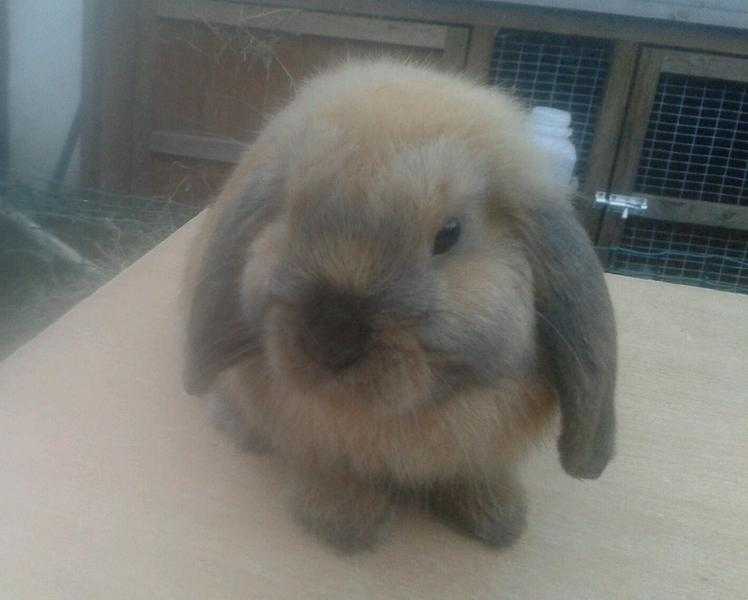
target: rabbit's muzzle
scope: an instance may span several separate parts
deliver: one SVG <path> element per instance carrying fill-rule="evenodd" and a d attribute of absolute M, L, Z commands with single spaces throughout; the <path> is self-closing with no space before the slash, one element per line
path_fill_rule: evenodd
<path fill-rule="evenodd" d="M 332 372 L 340 372 L 357 364 L 365 357 L 372 347 L 373 333 L 371 322 L 371 312 L 366 299 L 351 293 L 328 288 L 324 288 L 313 292 L 302 309 L 301 327 L 299 333 L 299 342 L 303 350 L 311 360 Z"/>

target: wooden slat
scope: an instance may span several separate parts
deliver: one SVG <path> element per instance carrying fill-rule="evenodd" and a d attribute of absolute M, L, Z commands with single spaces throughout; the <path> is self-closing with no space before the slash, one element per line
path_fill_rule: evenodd
<path fill-rule="evenodd" d="M 84 7 L 83 98 L 86 117 L 83 124 L 82 177 L 84 185 L 112 191 L 128 193 L 132 191 L 133 173 L 133 141 L 135 113 L 135 77 L 137 58 L 137 41 L 140 35 L 139 20 L 140 2 L 121 2 L 86 0 Z"/>
<path fill-rule="evenodd" d="M 590 202 L 583 216 L 584 224 L 591 236 L 596 237 L 602 214 L 594 204 L 593 199 L 596 191 L 607 191 L 609 187 L 618 146 L 623 126 L 630 88 L 636 72 L 636 62 L 639 49 L 637 45 L 631 42 L 616 42 L 610 67 L 604 96 L 595 128 L 589 159 L 588 167 L 581 195 Z"/>
<path fill-rule="evenodd" d="M 648 209 L 640 215 L 647 219 L 658 221 L 724 228 L 744 231 L 748 231 L 748 207 L 730 205 L 701 201 L 678 199 L 659 196 L 644 195 L 648 202 Z M 620 210 L 608 210 L 602 222 L 597 244 L 598 248 L 598 255 L 602 263 L 607 265 L 615 249 L 620 246 L 626 222 L 622 217 Z"/>
<path fill-rule="evenodd" d="M 690 52 L 668 51 L 663 54 L 662 71 L 670 73 L 720 79 L 732 81 L 748 82 L 748 59 L 712 55 Z M 748 31 L 745 36 L 748 38 Z"/>
<path fill-rule="evenodd" d="M 663 51 L 651 48 L 644 48 L 641 52 L 628 106 L 611 184 L 611 192 L 625 194 L 631 191 L 634 181 L 658 83 L 660 77 Z M 609 209 L 604 212 L 597 242 L 600 247 L 613 247 L 619 244 L 622 236 L 624 223 L 617 212 Z"/>
<path fill-rule="evenodd" d="M 133 153 L 132 160 L 133 192 L 146 195 L 152 193 L 152 187 L 150 161 L 149 140 L 152 128 L 152 99 L 155 55 L 157 46 L 157 22 L 154 4 L 149 1 L 142 1 L 138 17 L 140 38 L 138 39 L 135 72 L 134 93 L 135 109 L 133 113 Z"/>
<path fill-rule="evenodd" d="M 9 168 L 10 159 L 9 106 L 8 98 L 9 94 L 10 31 L 8 26 L 9 8 L 7 2 L 0 2 L 0 179 L 4 178 Z"/>
<path fill-rule="evenodd" d="M 470 32 L 469 28 L 463 27 L 450 27 L 447 32 L 443 54 L 440 61 L 441 66 L 449 70 L 456 72 L 462 72 L 465 68 L 468 50 L 470 36 Z"/>
<path fill-rule="evenodd" d="M 650 48 L 644 48 L 641 53 L 638 65 L 635 81 L 631 91 L 631 100 L 627 109 L 624 129 L 622 133 L 620 150 L 612 183 L 612 191 L 618 193 L 627 193 L 633 184 L 640 157 L 641 150 L 646 133 L 658 84 L 660 79 L 663 51 Z"/>
<path fill-rule="evenodd" d="M 658 196 L 645 195 L 648 201 L 648 209 L 642 216 L 650 219 L 682 223 L 719 227 L 742 230 L 748 230 L 748 207 L 723 204 L 710 202 L 680 199 Z"/>
<path fill-rule="evenodd" d="M 545 0 L 511 0 L 516 4 L 546 8 L 556 8 L 594 12 L 614 16 L 638 17 L 657 20 L 741 28 L 748 31 L 748 3 L 744 0 Z M 484 0 L 488 2 L 502 3 L 506 0 Z"/>
<path fill-rule="evenodd" d="M 471 30 L 470 41 L 466 64 L 466 72 L 474 77 L 479 81 L 488 83 L 490 72 L 491 61 L 495 44 L 496 35 L 498 31 L 497 27 L 476 26 Z"/>
<path fill-rule="evenodd" d="M 238 162 L 247 145 L 235 140 L 212 136 L 189 134 L 170 131 L 155 131 L 151 134 L 149 147 L 152 152 L 219 162 L 234 163 Z"/>
<path fill-rule="evenodd" d="M 99 177 L 99 158 L 101 119 L 101 101 L 102 91 L 98 75 L 105 57 L 101 51 L 98 34 L 100 19 L 100 9 L 97 0 L 83 0 L 82 46 L 81 79 L 81 103 L 83 110 L 82 115 L 83 121 L 82 125 L 80 153 L 80 182 L 83 187 L 93 187 L 97 184 Z"/>
<path fill-rule="evenodd" d="M 444 50 L 447 44 L 450 27 L 420 23 L 410 23 L 377 19 L 320 13 L 299 10 L 267 7 L 218 1 L 192 0 L 158 0 L 157 8 L 158 16 L 164 18 L 197 21 L 275 31 L 294 34 L 324 36 L 329 37 Z"/>
<path fill-rule="evenodd" d="M 272 0 L 272 5 L 312 9 L 343 14 L 368 15 L 380 17 L 412 19 L 437 23 L 512 28 L 621 40 L 743 55 L 748 55 L 748 42 L 745 31 L 725 29 L 675 22 L 587 13 L 570 10 L 557 10 L 500 3 L 456 2 L 436 2 L 430 0 L 315 0 Z"/>

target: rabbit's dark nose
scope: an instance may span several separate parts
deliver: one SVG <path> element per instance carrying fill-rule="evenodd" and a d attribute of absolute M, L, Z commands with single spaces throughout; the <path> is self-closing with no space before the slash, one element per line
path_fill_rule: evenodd
<path fill-rule="evenodd" d="M 370 348 L 372 337 L 372 331 L 366 299 L 346 292 L 325 289 L 313 293 L 302 313 L 300 340 L 304 351 L 315 361 L 331 371 L 341 371 L 352 366 L 361 360 Z"/>

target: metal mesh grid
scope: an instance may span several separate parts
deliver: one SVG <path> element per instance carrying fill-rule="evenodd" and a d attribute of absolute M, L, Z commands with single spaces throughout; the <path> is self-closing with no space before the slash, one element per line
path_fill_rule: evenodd
<path fill-rule="evenodd" d="M 612 252 L 611 260 L 608 270 L 615 273 L 690 284 L 736 292 L 748 293 L 748 232 L 712 227 L 653 221 L 640 217 L 629 217 L 620 246 Z"/>
<path fill-rule="evenodd" d="M 536 32 L 514 31 L 500 31 L 496 37 L 490 73 L 492 83 L 513 91 L 520 98 L 533 106 L 542 105 L 569 111 L 572 116 L 572 140 L 576 147 L 578 158 L 575 173 L 580 180 L 584 179 L 596 121 L 603 95 L 611 57 L 611 46 L 609 41 Z"/>
<path fill-rule="evenodd" d="M 638 192 L 688 199 L 748 206 L 748 84 L 742 83 L 663 73 L 659 82 L 649 125 L 642 151 L 635 188 Z"/>

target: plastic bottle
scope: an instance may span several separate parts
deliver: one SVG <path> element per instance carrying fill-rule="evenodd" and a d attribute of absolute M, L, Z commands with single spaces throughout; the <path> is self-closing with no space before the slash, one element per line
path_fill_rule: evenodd
<path fill-rule="evenodd" d="M 534 137 L 537 145 L 547 153 L 553 163 L 554 176 L 560 185 L 566 185 L 571 184 L 577 157 L 575 148 L 570 140 L 571 132 L 571 116 L 569 112 L 544 106 L 534 107 L 531 113 L 531 119 Z"/>

